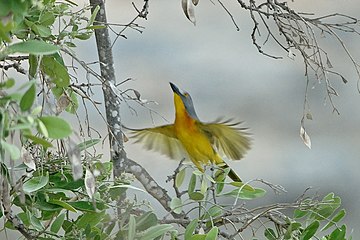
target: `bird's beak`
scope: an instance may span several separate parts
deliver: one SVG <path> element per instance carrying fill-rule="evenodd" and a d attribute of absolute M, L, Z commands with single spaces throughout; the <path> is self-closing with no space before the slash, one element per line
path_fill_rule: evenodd
<path fill-rule="evenodd" d="M 180 96 L 182 96 L 183 95 L 179 89 L 176 85 L 170 82 L 170 85 L 174 93 L 175 93 Z"/>

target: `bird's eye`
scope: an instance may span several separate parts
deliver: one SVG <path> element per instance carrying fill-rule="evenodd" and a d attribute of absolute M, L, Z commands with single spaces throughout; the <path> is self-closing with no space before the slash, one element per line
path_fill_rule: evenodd
<path fill-rule="evenodd" d="M 185 97 L 188 97 L 189 95 L 186 91 L 184 94 Z"/>

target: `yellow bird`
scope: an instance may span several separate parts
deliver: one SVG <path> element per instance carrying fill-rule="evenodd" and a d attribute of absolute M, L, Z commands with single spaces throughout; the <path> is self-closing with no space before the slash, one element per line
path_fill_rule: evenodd
<path fill-rule="evenodd" d="M 175 120 L 174 124 L 165 125 L 152 128 L 138 129 L 132 129 L 134 133 L 133 137 L 137 138 L 136 142 L 144 142 L 146 149 L 159 151 L 173 159 L 181 159 L 187 156 L 195 165 L 200 171 L 204 171 L 203 165 L 207 165 L 210 163 L 214 163 L 222 168 L 227 168 L 228 166 L 220 156 L 219 154 L 224 154 L 228 159 L 237 160 L 241 159 L 247 150 L 250 149 L 250 139 L 245 128 L 238 128 L 239 123 L 232 123 L 229 121 L 222 122 L 204 123 L 200 121 L 196 114 L 191 96 L 186 92 L 181 91 L 177 86 L 169 82 L 174 94 L 175 116 Z M 242 181 L 233 170 L 230 170 L 229 176 L 233 181 L 240 182 Z"/>

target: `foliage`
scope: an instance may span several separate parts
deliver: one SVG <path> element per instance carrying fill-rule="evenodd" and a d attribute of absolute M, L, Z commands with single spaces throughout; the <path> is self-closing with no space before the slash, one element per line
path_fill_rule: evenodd
<path fill-rule="evenodd" d="M 253 237 L 257 237 L 261 229 L 263 229 L 265 238 L 270 240 L 281 239 L 310 239 L 315 236 L 318 239 L 346 239 L 346 225 L 338 225 L 345 215 L 345 209 L 338 210 L 341 204 L 341 198 L 333 194 L 335 193 L 330 193 L 321 199 L 317 197 L 301 196 L 295 203 L 280 203 L 249 209 L 245 207 L 245 202 L 254 200 L 265 195 L 266 191 L 262 188 L 254 188 L 247 184 L 226 181 L 228 170 L 218 169 L 212 177 L 197 170 L 191 170 L 191 176 L 187 184 L 184 181 L 188 166 L 182 167 L 178 166 L 180 170 L 174 176 L 174 187 L 177 193 L 177 197 L 174 197 L 171 202 L 171 207 L 173 211 L 177 213 L 186 212 L 184 219 L 190 219 L 186 221 L 186 229 L 184 233 L 184 239 L 216 239 L 211 236 L 221 236 L 227 239 L 233 239 L 240 235 L 242 239 L 246 238 L 246 230 L 252 229 Z M 284 191 L 281 187 L 260 180 L 256 180 L 277 192 Z M 289 210 L 293 210 L 293 216 L 285 213 Z M 186 186 L 184 191 L 179 190 L 180 186 Z M 257 222 L 262 225 L 256 226 Z"/>
<path fill-rule="evenodd" d="M 294 203 L 263 206 L 247 210 L 242 203 L 262 197 L 266 194 L 265 189 L 237 182 L 226 182 L 228 171 L 217 169 L 214 174 L 203 173 L 197 170 L 189 172 L 189 167 L 181 164 L 172 177 L 176 196 L 171 199 L 169 215 L 161 219 L 146 201 L 135 199 L 123 199 L 124 193 L 129 190 L 143 192 L 144 190 L 131 185 L 134 179 L 125 173 L 120 179 L 112 179 L 113 163 L 103 159 L 102 154 L 97 154 L 94 147 L 101 139 L 90 136 L 86 137 L 80 124 L 79 129 L 69 124 L 65 116 L 77 116 L 81 102 L 88 101 L 96 107 L 96 103 L 88 93 L 95 84 L 77 84 L 76 75 L 70 74 L 75 67 L 70 68 L 65 56 L 69 56 L 90 72 L 76 57 L 77 41 L 85 41 L 91 38 L 94 30 L 105 27 L 100 24 L 94 25 L 99 8 L 95 7 L 89 15 L 90 7 L 79 8 L 73 1 L 37 0 L 0 1 L 0 60 L 3 77 L 0 82 L 0 175 L 2 212 L 0 218 L 6 223 L 1 231 L 17 230 L 27 239 L 158 239 L 166 237 L 173 239 L 216 239 L 220 236 L 227 238 L 233 238 L 248 230 L 256 237 L 262 226 L 266 239 L 309 239 L 314 236 L 320 239 L 346 239 L 346 225 L 338 225 L 345 215 L 345 210 L 339 210 L 341 202 L 339 197 L 331 193 L 322 199 L 303 197 Z M 259 181 L 274 190 L 281 191 L 281 187 Z M 285 209 L 294 209 L 294 214 L 290 217 L 281 211 Z M 252 225 L 263 220 L 268 221 L 259 228 Z M 80 143 L 74 143 L 77 137 L 81 138 Z M 82 86 L 89 87 L 88 91 L 83 90 Z M 233 203 L 224 204 L 224 199 Z M 119 208 L 122 215 L 116 215 Z"/>
<path fill-rule="evenodd" d="M 80 95 L 64 59 L 63 53 L 73 53 L 72 48 L 76 48 L 75 39 L 86 40 L 92 36 L 94 29 L 102 27 L 93 25 L 98 8 L 88 18 L 89 6 L 75 11 L 77 6 L 71 1 L 58 2 L 53 0 L 43 1 L 1 1 L 0 41 L 0 58 L 5 79 L 0 82 L 0 126 L 1 186 L 2 211 L 0 216 L 6 223 L 1 231 L 18 230 L 25 238 L 48 239 L 73 239 L 84 238 L 88 239 L 129 238 L 152 239 L 167 233 L 175 234 L 173 226 L 168 224 L 158 224 L 157 216 L 144 205 L 131 201 L 124 201 L 121 207 L 124 211 L 120 220 L 113 216 L 113 205 L 128 188 L 137 189 L 129 185 L 131 178 L 118 179 L 115 183 L 111 181 L 112 165 L 110 161 L 100 162 L 102 155 L 91 154 L 91 148 L 99 143 L 100 139 L 92 138 L 76 145 L 72 139 L 76 131 L 68 122 L 58 115 L 65 111 L 71 114 L 77 114 Z M 20 74 L 11 77 L 5 72 L 12 68 Z M 22 73 L 30 80 L 23 83 Z M 28 66 L 28 70 L 23 69 L 23 65 Z M 38 101 L 41 96 L 43 101 Z"/>

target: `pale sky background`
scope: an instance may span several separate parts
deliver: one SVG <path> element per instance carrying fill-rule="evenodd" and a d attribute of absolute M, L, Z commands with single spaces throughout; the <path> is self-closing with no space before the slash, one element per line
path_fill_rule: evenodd
<path fill-rule="evenodd" d="M 268 195 L 263 201 L 269 203 L 293 201 L 309 186 L 313 186 L 313 194 L 318 193 L 322 195 L 332 192 L 342 197 L 343 206 L 347 211 L 346 223 L 349 231 L 354 230 L 353 239 L 360 239 L 360 191 L 359 158 L 360 126 L 360 96 L 356 88 L 357 79 L 355 71 L 336 41 L 327 39 L 321 40 L 328 52 L 333 66 L 346 76 L 349 81 L 345 86 L 336 76 L 331 78 L 333 86 L 337 89 L 340 96 L 333 99 L 341 115 L 333 114 L 328 101 L 324 101 L 326 96 L 325 85 L 313 80 L 308 94 L 313 120 L 305 123 L 312 142 L 312 150 L 308 149 L 299 137 L 300 121 L 302 116 L 305 86 L 304 68 L 300 59 L 290 60 L 285 53 L 272 46 L 264 47 L 271 53 L 283 56 L 284 60 L 275 60 L 260 54 L 252 43 L 250 35 L 253 27 L 248 12 L 242 10 L 235 3 L 229 6 L 236 18 L 241 31 L 236 30 L 229 17 L 216 1 L 202 0 L 196 8 L 197 25 L 193 26 L 186 18 L 182 12 L 180 0 L 151 0 L 148 19 L 136 22 L 145 27 L 142 34 L 132 30 L 125 31 L 126 39 L 120 38 L 114 47 L 114 58 L 118 83 L 130 77 L 136 80 L 127 83 L 125 87 L 137 89 L 144 99 L 156 101 L 158 105 L 152 104 L 148 105 L 163 117 L 156 115 L 150 116 L 149 111 L 136 105 L 132 105 L 138 113 L 134 115 L 124 103 L 121 107 L 123 123 L 128 127 L 141 128 L 168 123 L 162 117 L 172 122 L 174 118 L 173 97 L 169 82 L 170 81 L 191 94 L 199 118 L 204 121 L 212 121 L 219 117 L 232 118 L 245 122 L 244 126 L 249 127 L 254 139 L 252 148 L 242 161 L 229 163 L 244 180 L 262 178 L 270 182 L 284 186 L 288 192 L 279 196 L 273 194 L 269 188 Z M 172 174 L 177 165 L 177 161 L 172 161 L 155 152 L 148 152 L 130 141 L 125 144 L 127 155 L 141 164 L 164 187 L 171 190 L 171 184 L 165 182 L 167 176 Z M 300 11 L 324 15 L 336 12 L 348 14 L 360 19 L 360 3 L 355 0 L 297 0 L 293 2 L 289 1 L 289 5 Z M 126 24 L 137 14 L 129 1 L 107 1 L 108 22 Z M 79 44 L 78 56 L 88 62 L 97 61 L 95 39 L 86 44 Z M 343 36 L 350 51 L 360 62 L 360 36 Z M 90 111 L 92 124 L 105 134 L 105 125 L 95 111 Z M 137 0 L 136 5 L 141 9 L 143 1 Z M 102 102 L 103 98 L 100 91 L 97 100 Z M 163 211 L 156 203 L 159 212 Z"/>
<path fill-rule="evenodd" d="M 250 35 L 253 27 L 248 12 L 239 9 L 236 3 L 229 6 L 236 18 L 241 31 L 236 31 L 230 19 L 217 2 L 202 0 L 196 8 L 197 25 L 195 27 L 184 17 L 179 0 L 174 1 L 150 1 L 148 21 L 139 20 L 139 24 L 145 27 L 142 34 L 130 30 L 126 32 L 127 40 L 120 39 L 114 47 L 114 56 L 118 82 L 130 77 L 137 81 L 127 83 L 126 87 L 138 89 L 144 99 L 157 101 L 158 105 L 148 105 L 171 123 L 174 118 L 172 92 L 167 82 L 173 82 L 191 94 L 199 117 L 204 121 L 210 121 L 222 116 L 243 121 L 253 135 L 253 148 L 242 161 L 229 163 L 243 179 L 262 178 L 273 183 L 283 185 L 289 193 L 276 196 L 269 190 L 269 196 L 265 199 L 270 203 L 288 201 L 293 201 L 309 186 L 313 187 L 312 193 L 326 194 L 331 191 L 340 196 L 347 213 L 346 221 L 349 231 L 354 230 L 353 236 L 355 240 L 360 237 L 359 225 L 360 221 L 359 198 L 360 200 L 359 151 L 360 94 L 356 90 L 357 77 L 353 68 L 336 41 L 328 39 L 321 39 L 329 54 L 333 66 L 344 74 L 350 83 L 344 85 L 336 76 L 330 79 L 340 96 L 333 99 L 340 112 L 339 116 L 333 113 L 328 101 L 324 101 L 326 96 L 325 85 L 314 80 L 310 84 L 312 88 L 308 93 L 313 120 L 305 123 L 312 142 L 311 151 L 305 146 L 299 136 L 300 121 L 302 116 L 305 85 L 304 68 L 299 57 L 294 61 L 288 58 L 285 53 L 271 46 L 265 47 L 269 52 L 283 56 L 284 60 L 275 60 L 261 55 L 253 45 Z M 147 151 L 129 141 L 125 146 L 128 156 L 143 165 L 155 178 L 162 185 L 170 189 L 171 185 L 165 183 L 166 176 L 171 174 L 177 165 L 176 161 L 171 161 L 157 153 Z M 303 0 L 288 3 L 300 11 L 324 15 L 336 12 L 347 14 L 359 18 L 360 6 L 357 1 L 343 0 Z M 132 114 L 124 104 L 122 108 L 124 124 L 130 127 L 140 128 L 167 123 L 164 119 L 156 115 L 152 118 L 147 110 L 135 106 L 138 115 Z M 107 1 L 108 20 L 113 23 L 127 23 L 136 14 L 131 5 L 125 1 Z M 360 60 L 359 36 L 343 36 L 351 52 Z M 142 1 L 136 1 L 138 8 L 142 6 Z"/>

